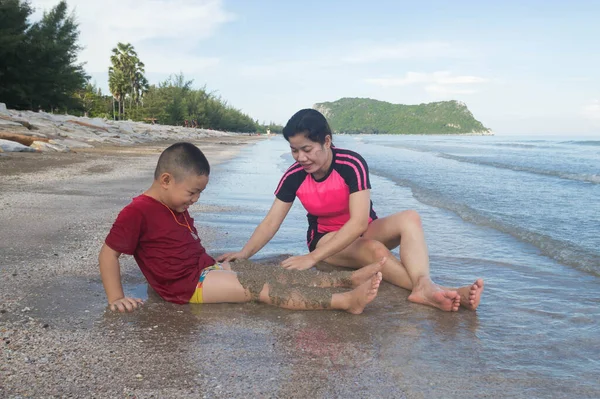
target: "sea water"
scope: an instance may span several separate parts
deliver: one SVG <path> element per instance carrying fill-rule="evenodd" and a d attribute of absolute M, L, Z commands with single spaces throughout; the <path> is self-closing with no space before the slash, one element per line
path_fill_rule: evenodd
<path fill-rule="evenodd" d="M 456 367 L 457 378 L 480 377 L 461 386 L 466 394 L 482 391 L 503 393 L 509 396 L 536 397 L 575 395 L 592 397 L 600 392 L 600 195 L 600 140 L 561 137 L 419 136 L 364 135 L 334 137 L 335 146 L 359 152 L 369 164 L 374 208 L 380 218 L 407 209 L 417 210 L 422 218 L 431 257 L 431 276 L 437 283 L 458 287 L 483 276 L 486 285 L 482 303 L 475 316 L 459 312 L 457 320 L 470 323 L 466 333 L 454 335 L 448 343 L 446 333 L 414 318 L 403 321 L 402 328 L 414 321 L 418 338 L 412 345 L 418 356 L 410 368 L 403 370 L 403 378 L 421 385 L 424 375 L 447 375 L 449 367 Z M 293 162 L 287 142 L 279 135 L 243 149 L 239 157 L 216 167 L 201 200 L 203 211 L 194 215 L 198 224 L 214 228 L 219 236 L 210 245 L 211 252 L 218 253 L 240 250 L 265 215 L 274 199 L 273 193 L 282 174 Z M 296 202 L 276 236 L 255 257 L 306 253 L 306 211 Z M 403 315 L 398 308 L 386 309 L 390 319 L 379 324 L 379 328 L 392 334 L 400 324 L 394 317 Z M 395 360 L 388 358 L 380 361 L 392 365 Z M 437 388 L 424 394 L 444 393 Z"/>

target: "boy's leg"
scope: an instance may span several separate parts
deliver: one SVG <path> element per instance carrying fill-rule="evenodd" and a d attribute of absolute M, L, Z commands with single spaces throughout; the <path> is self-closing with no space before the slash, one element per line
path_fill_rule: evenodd
<path fill-rule="evenodd" d="M 203 281 L 203 303 L 230 303 L 249 302 L 255 297 L 261 302 L 293 310 L 326 309 L 342 309 L 354 314 L 362 313 L 364 307 L 376 297 L 382 276 L 378 273 L 368 280 L 351 291 L 340 293 L 333 293 L 328 289 L 305 287 L 292 287 L 276 283 L 258 283 L 249 279 L 242 278 L 242 283 L 235 272 L 215 270 L 208 273 Z"/>
<path fill-rule="evenodd" d="M 371 278 L 352 290 L 342 293 L 332 293 L 332 289 L 324 288 L 290 286 L 276 283 L 272 284 L 265 284 L 259 295 L 259 301 L 265 303 L 292 310 L 316 310 L 331 309 L 344 310 L 353 314 L 358 314 L 362 313 L 366 305 L 376 297 L 382 278 L 381 272 L 377 272 Z"/>
<path fill-rule="evenodd" d="M 202 303 L 237 303 L 250 302 L 252 299 L 250 292 L 241 285 L 235 272 L 223 270 L 214 270 L 207 273 L 202 284 Z"/>
<path fill-rule="evenodd" d="M 326 272 L 310 270 L 298 271 L 300 270 L 290 270 L 279 268 L 273 269 L 274 277 L 274 281 L 281 284 L 296 285 L 321 288 L 336 287 L 356 288 L 377 273 L 381 271 L 386 260 L 385 258 L 365 266 L 352 272 L 346 271 L 340 271 Z"/>

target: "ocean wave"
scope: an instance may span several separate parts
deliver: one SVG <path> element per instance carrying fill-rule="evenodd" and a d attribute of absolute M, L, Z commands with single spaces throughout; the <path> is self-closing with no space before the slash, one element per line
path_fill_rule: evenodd
<path fill-rule="evenodd" d="M 409 180 L 398 178 L 385 171 L 372 170 L 373 173 L 386 178 L 401 186 L 409 187 L 412 191 L 414 198 L 427 205 L 453 212 L 466 222 L 494 229 L 538 248 L 542 254 L 557 261 L 562 264 L 596 276 L 600 276 L 600 255 L 569 241 L 558 240 L 547 235 L 528 230 L 523 227 L 514 225 L 489 215 L 485 215 L 463 203 L 459 203 L 443 196 L 438 192 L 418 186 Z"/>
<path fill-rule="evenodd" d="M 543 146 L 538 144 L 532 144 L 518 143 L 514 142 L 516 143 L 494 143 L 490 144 L 491 146 L 500 147 L 522 148 L 546 148 L 551 147 L 547 145 Z"/>
<path fill-rule="evenodd" d="M 573 141 L 566 141 L 559 143 L 562 144 L 576 145 L 589 146 L 600 146 L 600 141 L 592 140 L 579 140 L 581 141 L 575 140 L 571 140 Z"/>
<path fill-rule="evenodd" d="M 437 156 L 441 158 L 453 160 L 466 163 L 488 166 L 501 169 L 506 169 L 521 172 L 525 172 L 540 175 L 560 178 L 568 180 L 586 182 L 596 184 L 600 184 L 600 174 L 581 174 L 558 171 L 540 169 L 531 167 L 506 164 L 498 162 L 484 160 L 457 156 L 449 154 L 440 153 Z"/>

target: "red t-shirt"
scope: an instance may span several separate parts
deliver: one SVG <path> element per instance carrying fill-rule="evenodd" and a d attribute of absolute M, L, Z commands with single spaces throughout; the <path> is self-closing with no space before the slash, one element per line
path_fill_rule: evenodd
<path fill-rule="evenodd" d="M 151 197 L 141 194 L 121 211 L 111 229 L 105 241 L 108 246 L 117 252 L 133 255 L 138 265 L 151 287 L 166 301 L 182 304 L 188 303 L 196 288 L 202 269 L 215 264 L 215 260 L 207 254 L 200 240 L 192 218 L 186 210 L 184 213 L 172 212 L 165 205 Z M 188 224 L 193 231 L 194 235 L 188 228 Z M 180 224 L 176 223 L 175 217 Z"/>

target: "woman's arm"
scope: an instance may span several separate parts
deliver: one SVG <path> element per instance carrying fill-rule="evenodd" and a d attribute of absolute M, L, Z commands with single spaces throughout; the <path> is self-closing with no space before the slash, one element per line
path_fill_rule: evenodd
<path fill-rule="evenodd" d="M 333 238 L 322 245 L 309 254 L 301 257 L 291 257 L 282 262 L 282 266 L 286 268 L 303 270 L 311 267 L 320 261 L 324 260 L 336 254 L 348 246 L 364 233 L 368 227 L 370 207 L 370 190 L 363 190 L 351 194 L 349 198 L 349 208 L 350 218 L 339 231 L 337 231 Z"/>
<path fill-rule="evenodd" d="M 248 259 L 265 246 L 273 237 L 279 229 L 292 206 L 293 202 L 284 202 L 276 198 L 273 203 L 269 211 L 261 223 L 257 227 L 250 238 L 241 251 L 234 253 L 228 253 L 221 256 L 216 260 L 220 261 L 231 261 L 239 258 Z"/>

